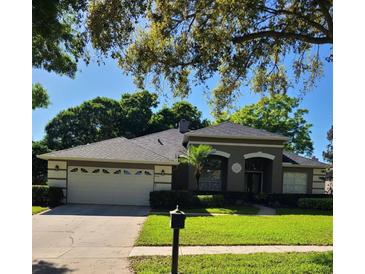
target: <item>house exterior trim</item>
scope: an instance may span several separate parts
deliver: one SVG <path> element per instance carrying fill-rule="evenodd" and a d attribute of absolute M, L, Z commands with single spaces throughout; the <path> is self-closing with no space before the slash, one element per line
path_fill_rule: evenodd
<path fill-rule="evenodd" d="M 244 135 L 240 136 L 236 136 L 218 135 L 210 135 L 206 134 L 202 135 L 197 135 L 189 133 L 186 133 L 185 136 L 190 137 L 195 137 L 214 138 L 235 139 L 242 139 L 261 140 L 278 140 L 287 141 L 290 139 L 287 137 L 282 136 L 284 137 L 276 136 L 278 137 L 273 136 L 269 137 L 257 136 L 246 136 Z"/>
<path fill-rule="evenodd" d="M 260 158 L 264 158 L 268 159 L 273 160 L 275 159 L 275 155 L 270 154 L 261 152 L 260 150 L 259 152 L 249 153 L 244 155 L 243 157 L 246 159 L 255 158 L 259 157 Z"/>
<path fill-rule="evenodd" d="M 320 169 L 318 168 L 323 169 L 327 168 L 327 166 L 315 165 L 304 165 L 294 164 L 286 163 L 282 163 L 283 168 L 284 167 L 295 168 L 305 168 Z"/>
<path fill-rule="evenodd" d="M 208 142 L 202 141 L 189 141 L 188 145 L 189 144 L 203 144 L 214 145 L 231 146 L 239 146 L 256 147 L 269 147 L 278 148 L 282 148 L 285 146 L 281 145 L 277 145 L 263 144 L 258 144 L 240 143 L 235 143 L 217 142 L 212 142 L 206 141 Z"/>
<path fill-rule="evenodd" d="M 228 159 L 229 157 L 230 159 L 231 154 L 223 151 L 217 150 L 213 150 L 210 154 L 210 155 L 214 155 L 221 156 Z"/>
<path fill-rule="evenodd" d="M 93 158 L 73 157 L 60 157 L 48 156 L 38 155 L 37 157 L 44 160 L 50 160 L 71 161 L 77 161 L 96 162 L 100 162 L 121 163 L 128 163 L 139 164 L 143 164 L 172 165 L 178 165 L 179 163 L 175 161 L 146 161 L 128 160 L 108 159 Z"/>

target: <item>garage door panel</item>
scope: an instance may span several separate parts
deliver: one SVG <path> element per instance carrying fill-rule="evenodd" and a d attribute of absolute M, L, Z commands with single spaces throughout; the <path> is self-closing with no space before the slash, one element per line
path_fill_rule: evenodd
<path fill-rule="evenodd" d="M 82 173 L 79 167 L 78 172 L 70 172 L 68 179 L 68 202 L 73 203 L 113 204 L 128 205 L 149 205 L 149 194 L 153 189 L 153 170 L 148 170 L 149 175 L 145 175 L 144 170 L 137 169 L 133 170 L 128 170 L 129 175 L 125 175 L 122 169 L 106 169 L 110 173 L 105 173 L 101 170 L 97 173 L 91 173 L 99 168 L 87 167 L 86 169 L 89 173 Z M 115 175 L 114 172 L 120 170 L 122 171 Z M 74 169 L 78 167 L 70 167 L 69 170 Z M 135 175 L 138 171 L 140 175 Z"/>

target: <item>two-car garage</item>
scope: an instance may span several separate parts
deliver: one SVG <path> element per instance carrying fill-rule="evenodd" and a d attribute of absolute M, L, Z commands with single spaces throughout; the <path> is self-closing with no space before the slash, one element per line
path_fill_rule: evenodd
<path fill-rule="evenodd" d="M 67 203 L 111 204 L 120 205 L 149 205 L 149 193 L 153 191 L 154 183 L 154 171 L 150 169 L 113 168 L 102 167 L 68 166 L 68 172 Z"/>

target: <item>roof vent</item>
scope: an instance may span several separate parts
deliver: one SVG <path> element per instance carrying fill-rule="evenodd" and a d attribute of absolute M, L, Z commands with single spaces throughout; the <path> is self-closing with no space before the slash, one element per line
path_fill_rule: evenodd
<path fill-rule="evenodd" d="M 189 131 L 189 126 L 190 122 L 184 119 L 181 119 L 178 125 L 179 132 L 181 133 L 185 133 Z"/>

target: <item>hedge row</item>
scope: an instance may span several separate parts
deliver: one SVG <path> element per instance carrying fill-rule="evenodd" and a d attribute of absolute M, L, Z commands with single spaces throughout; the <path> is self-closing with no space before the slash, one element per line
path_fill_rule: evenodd
<path fill-rule="evenodd" d="M 262 202 L 271 206 L 286 206 L 297 207 L 298 201 L 299 199 L 304 198 L 332 198 L 332 195 L 324 194 L 305 194 L 277 193 L 274 193 L 270 194 L 266 194 L 266 197 L 262 198 Z"/>
<path fill-rule="evenodd" d="M 63 193 L 62 188 L 53 187 L 49 187 L 44 185 L 33 185 L 32 188 L 32 205 L 39 206 L 48 206 L 53 207 L 58 205 L 62 203 L 62 200 L 64 197 Z"/>
<path fill-rule="evenodd" d="M 331 198 L 300 198 L 298 201 L 298 207 L 302 208 L 311 209 L 330 210 L 334 209 L 333 208 L 333 199 Z"/>
<path fill-rule="evenodd" d="M 201 206 L 208 206 L 212 207 L 216 206 L 233 205 L 248 202 L 253 202 L 267 204 L 273 206 L 286 206 L 297 207 L 298 200 L 302 198 L 332 198 L 332 195 L 322 194 L 268 194 L 252 195 L 251 193 L 239 192 L 228 192 L 219 194 L 197 193 L 186 191 L 171 190 L 173 191 L 155 191 L 150 193 L 150 204 L 152 208 L 163 208 L 174 209 L 178 204 L 181 208 L 185 208 Z"/>

